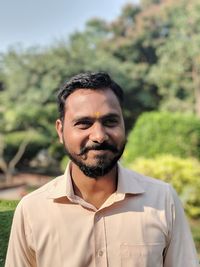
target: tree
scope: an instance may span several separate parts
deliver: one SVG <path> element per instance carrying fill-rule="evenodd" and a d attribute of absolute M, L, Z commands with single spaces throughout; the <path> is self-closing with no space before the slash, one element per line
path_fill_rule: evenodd
<path fill-rule="evenodd" d="M 0 168 L 3 172 L 5 176 L 5 180 L 7 184 L 11 184 L 12 182 L 12 178 L 16 164 L 19 162 L 23 155 L 28 144 L 28 140 L 24 139 L 19 146 L 17 151 L 15 155 L 13 157 L 9 162 L 6 161 L 4 155 L 5 144 L 1 135 L 0 137 Z"/>
<path fill-rule="evenodd" d="M 161 103 L 161 108 L 165 110 L 195 112 L 200 118 L 200 48 L 200 37 L 199 33 L 200 29 L 200 2 L 195 0 L 187 2 L 189 1 L 180 0 L 167 11 L 171 22 L 171 28 L 165 43 L 164 43 L 158 48 L 157 53 L 159 59 L 157 64 L 152 69 L 150 75 L 150 79 L 157 84 L 160 93 L 163 97 L 163 101 Z"/>
<path fill-rule="evenodd" d="M 129 64 L 131 68 L 129 75 L 131 82 L 127 83 L 125 88 L 127 89 L 125 95 L 127 100 L 125 104 L 127 108 L 129 126 L 129 130 L 137 118 L 143 111 L 149 111 L 157 109 L 161 97 L 158 91 L 158 88 L 155 83 L 150 80 L 148 75 L 153 65 L 157 63 L 157 59 L 156 50 L 165 37 L 162 30 L 166 27 L 166 21 L 161 15 L 163 12 L 163 7 L 160 5 L 152 5 L 151 8 L 142 10 L 141 6 L 128 4 L 124 7 L 121 14 L 110 26 L 111 37 L 105 44 L 106 49 L 117 59 L 123 64 Z"/>
<path fill-rule="evenodd" d="M 141 6 L 146 9 L 147 8 L 148 8 L 155 4 L 159 4 L 163 1 L 161 0 L 141 0 Z"/>

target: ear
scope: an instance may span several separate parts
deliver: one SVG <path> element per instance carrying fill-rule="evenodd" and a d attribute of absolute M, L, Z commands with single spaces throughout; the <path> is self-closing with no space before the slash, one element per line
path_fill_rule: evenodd
<path fill-rule="evenodd" d="M 61 120 L 59 119 L 58 120 L 57 118 L 56 123 L 55 125 L 56 129 L 59 139 L 60 143 L 63 143 L 63 124 Z"/>

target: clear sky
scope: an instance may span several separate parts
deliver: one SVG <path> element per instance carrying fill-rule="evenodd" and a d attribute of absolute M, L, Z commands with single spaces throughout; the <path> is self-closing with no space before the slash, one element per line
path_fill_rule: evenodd
<path fill-rule="evenodd" d="M 87 20 L 94 17 L 98 17 L 110 22 L 119 15 L 122 7 L 128 2 L 137 4 L 138 0 L 0 0 L 0 52 L 5 52 L 9 47 L 20 43 L 23 47 L 27 47 L 37 45 L 47 45 L 51 43 L 55 40 L 58 40 L 62 38 L 67 38 L 68 35 L 76 30 L 82 30 Z"/>

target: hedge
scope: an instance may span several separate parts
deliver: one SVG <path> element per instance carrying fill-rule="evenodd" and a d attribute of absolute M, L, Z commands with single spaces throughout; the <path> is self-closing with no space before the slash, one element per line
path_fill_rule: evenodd
<path fill-rule="evenodd" d="M 184 159 L 170 155 L 159 155 L 152 159 L 139 158 L 127 166 L 138 172 L 146 175 L 152 177 L 162 180 L 171 184 L 175 188 L 181 199 L 183 203 L 186 213 L 192 218 L 200 218 L 200 163 L 197 159 L 191 158 Z"/>
<path fill-rule="evenodd" d="M 160 112 L 151 112 L 147 113 L 143 113 L 138 119 L 133 129 L 130 133 L 128 137 L 128 141 L 127 146 L 125 150 L 123 160 L 128 163 L 132 162 L 132 161 L 138 157 L 144 157 L 148 158 L 155 157 L 156 155 L 165 153 L 184 158 L 187 157 L 194 157 L 200 159 L 200 119 L 192 115 L 186 115 L 178 113 Z"/>

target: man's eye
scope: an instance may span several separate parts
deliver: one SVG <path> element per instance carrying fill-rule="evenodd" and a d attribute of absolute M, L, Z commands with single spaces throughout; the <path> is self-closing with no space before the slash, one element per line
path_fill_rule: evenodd
<path fill-rule="evenodd" d="M 113 127 L 117 125 L 118 124 L 118 120 L 114 119 L 107 119 L 104 121 L 104 125 L 108 127 Z"/>
<path fill-rule="evenodd" d="M 90 127 L 92 124 L 90 121 L 78 121 L 80 122 L 76 122 L 75 125 L 76 126 L 81 129 L 85 129 Z"/>

